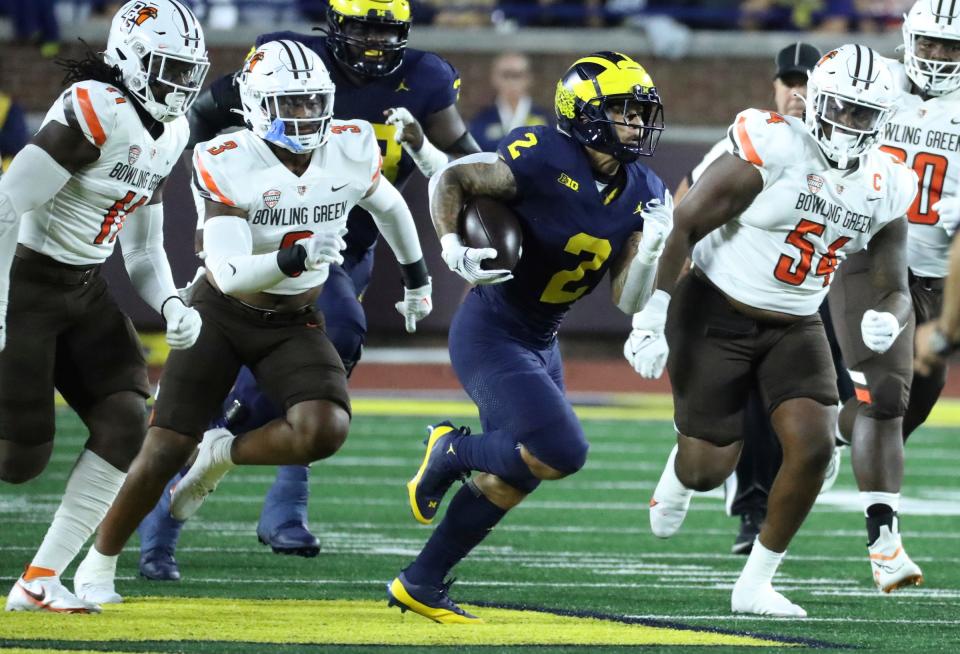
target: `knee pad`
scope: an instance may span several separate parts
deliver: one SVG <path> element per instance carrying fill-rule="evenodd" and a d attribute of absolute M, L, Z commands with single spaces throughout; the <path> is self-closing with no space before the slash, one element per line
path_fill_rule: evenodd
<path fill-rule="evenodd" d="M 244 367 L 240 372 L 233 388 L 224 403 L 223 409 L 224 413 L 223 418 L 224 426 L 236 433 L 243 433 L 259 427 L 281 416 L 283 412 L 266 395 L 260 388 L 254 376 L 248 368 Z"/>
<path fill-rule="evenodd" d="M 888 420 L 902 417 L 906 412 L 909 396 L 909 380 L 893 372 L 886 371 L 881 374 L 871 376 L 869 386 L 861 384 L 858 379 L 865 380 L 864 375 L 851 374 L 855 384 L 856 396 L 863 406 L 861 410 L 864 415 L 875 420 Z"/>

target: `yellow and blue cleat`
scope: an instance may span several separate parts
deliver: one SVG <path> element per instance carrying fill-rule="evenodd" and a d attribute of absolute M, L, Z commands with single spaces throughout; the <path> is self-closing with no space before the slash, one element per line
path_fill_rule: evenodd
<path fill-rule="evenodd" d="M 456 429 L 448 420 L 428 428 L 428 436 L 425 441 L 426 451 L 421 465 L 415 476 L 407 483 L 408 497 L 414 519 L 423 524 L 431 524 L 438 510 L 443 497 L 454 481 L 464 480 L 467 475 L 457 458 L 454 446 L 456 439 L 469 434 L 469 430 L 465 428 Z"/>
<path fill-rule="evenodd" d="M 404 612 L 408 610 L 441 624 L 481 624 L 483 620 L 463 610 L 449 598 L 448 592 L 454 580 L 450 580 L 438 587 L 413 584 L 407 580 L 402 571 L 387 587 L 388 607 L 397 606 Z"/>

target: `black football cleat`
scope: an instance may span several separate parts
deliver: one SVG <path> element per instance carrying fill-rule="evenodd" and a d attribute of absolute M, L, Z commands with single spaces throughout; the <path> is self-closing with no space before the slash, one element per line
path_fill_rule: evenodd
<path fill-rule="evenodd" d="M 273 552 L 278 554 L 293 555 L 309 558 L 315 557 L 319 554 L 320 548 L 319 540 L 311 533 L 303 522 L 298 520 L 293 520 L 284 523 L 267 532 L 258 527 L 257 532 L 258 541 L 262 544 L 270 546 Z"/>
<path fill-rule="evenodd" d="M 428 437 L 425 441 L 426 451 L 421 465 L 415 476 L 407 483 L 408 497 L 414 519 L 423 524 L 431 524 L 438 510 L 443 497 L 454 481 L 463 480 L 467 476 L 461 468 L 453 444 L 457 438 L 469 434 L 469 430 L 465 428 L 456 429 L 448 420 L 428 428 Z"/>
<path fill-rule="evenodd" d="M 139 564 L 139 571 L 141 576 L 149 580 L 160 581 L 178 581 L 182 578 L 173 550 L 166 548 L 154 548 L 141 553 Z"/>
<path fill-rule="evenodd" d="M 740 530 L 730 551 L 735 554 L 750 555 L 754 542 L 759 534 L 762 523 L 765 517 L 765 513 L 760 511 L 750 511 L 740 515 L 741 521 Z"/>
<path fill-rule="evenodd" d="M 408 610 L 441 624 L 474 624 L 483 623 L 483 620 L 463 610 L 449 598 L 448 592 L 454 581 L 450 580 L 438 587 L 423 585 L 414 585 L 406 579 L 405 575 L 401 572 L 387 587 L 388 607 L 397 606 L 404 612 Z"/>

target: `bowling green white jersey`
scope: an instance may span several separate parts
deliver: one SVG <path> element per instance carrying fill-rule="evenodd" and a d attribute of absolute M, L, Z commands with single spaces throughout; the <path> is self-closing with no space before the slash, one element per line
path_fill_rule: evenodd
<path fill-rule="evenodd" d="M 920 96 L 909 92 L 910 84 L 899 62 L 889 62 L 890 66 L 901 82 L 904 92 L 898 104 L 898 110 L 886 126 L 881 138 L 883 149 L 903 161 L 915 172 L 919 179 L 918 193 L 908 209 L 908 265 L 915 274 L 922 277 L 946 278 L 948 269 L 948 253 L 952 239 L 939 225 L 940 215 L 931 207 L 942 198 L 955 198 L 960 190 L 960 90 L 924 101 Z"/>
<path fill-rule="evenodd" d="M 332 120 L 328 142 L 312 152 L 310 165 L 302 176 L 297 176 L 278 160 L 265 141 L 248 130 L 224 134 L 195 146 L 193 180 L 195 191 L 202 198 L 244 210 L 252 236 L 252 254 L 263 254 L 277 251 L 323 230 L 337 231 L 345 228 L 349 212 L 367 192 L 380 173 L 381 155 L 372 126 L 361 120 L 342 121 Z M 265 292 L 283 295 L 298 294 L 324 283 L 328 275 L 328 265 L 319 270 L 303 272 L 298 276 L 285 279 Z"/>
<path fill-rule="evenodd" d="M 43 124 L 55 121 L 78 130 L 101 151 L 98 160 L 75 172 L 63 188 L 47 203 L 22 216 L 18 241 L 40 253 L 67 264 L 85 265 L 102 263 L 112 253 L 117 235 L 127 219 L 136 220 L 135 209 L 149 202 L 157 186 L 170 172 L 188 142 L 189 126 L 185 116 L 166 124 L 160 138 L 154 139 L 143 125 L 134 105 L 135 99 L 127 96 L 119 89 L 101 82 L 83 81 L 74 84 L 61 95 L 46 114 Z"/>
<path fill-rule="evenodd" d="M 854 170 L 841 171 L 832 167 L 800 119 L 752 109 L 739 113 L 728 134 L 728 152 L 754 165 L 763 177 L 763 190 L 739 216 L 705 236 L 694 248 L 693 261 L 717 287 L 733 299 L 753 307 L 800 316 L 815 314 L 827 292 L 836 268 L 847 255 L 865 248 L 870 239 L 886 224 L 905 215 L 916 192 L 916 175 L 892 156 L 872 147 Z"/>

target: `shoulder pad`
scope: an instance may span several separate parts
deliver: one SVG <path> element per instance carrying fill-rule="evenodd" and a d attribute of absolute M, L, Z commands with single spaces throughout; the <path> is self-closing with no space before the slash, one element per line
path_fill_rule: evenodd
<path fill-rule="evenodd" d="M 345 158 L 360 165 L 369 175 L 369 179 L 376 179 L 380 171 L 381 163 L 381 152 L 372 126 L 366 121 L 358 119 L 346 120 L 335 120 L 330 125 L 330 141 L 325 147 L 332 145 L 338 148 Z"/>
<path fill-rule="evenodd" d="M 913 202 L 919 187 L 919 179 L 915 171 L 907 166 L 894 155 L 878 149 L 873 154 L 872 160 L 877 163 L 870 166 L 869 170 L 874 170 L 873 178 L 867 182 L 872 184 L 872 190 L 881 194 L 884 198 L 884 202 L 889 208 L 889 219 L 895 219 L 905 215 Z"/>
<path fill-rule="evenodd" d="M 252 158 L 246 153 L 245 132 L 241 132 L 222 134 L 209 141 L 199 143 L 194 147 L 192 184 L 199 195 L 204 199 L 235 207 L 243 205 L 243 198 L 239 188 L 234 188 L 234 181 L 243 179 L 243 168 Z"/>
<path fill-rule="evenodd" d="M 73 84 L 61 97 L 64 115 L 68 125 L 81 131 L 90 142 L 99 148 L 104 145 L 117 125 L 118 106 L 131 102 L 120 89 L 101 82 L 93 81 L 84 81 Z"/>
<path fill-rule="evenodd" d="M 798 160 L 805 149 L 805 144 L 801 137 L 806 133 L 799 120 L 781 115 L 775 112 L 751 109 L 739 113 L 728 132 L 727 151 L 762 170 L 766 170 L 783 167 Z"/>

